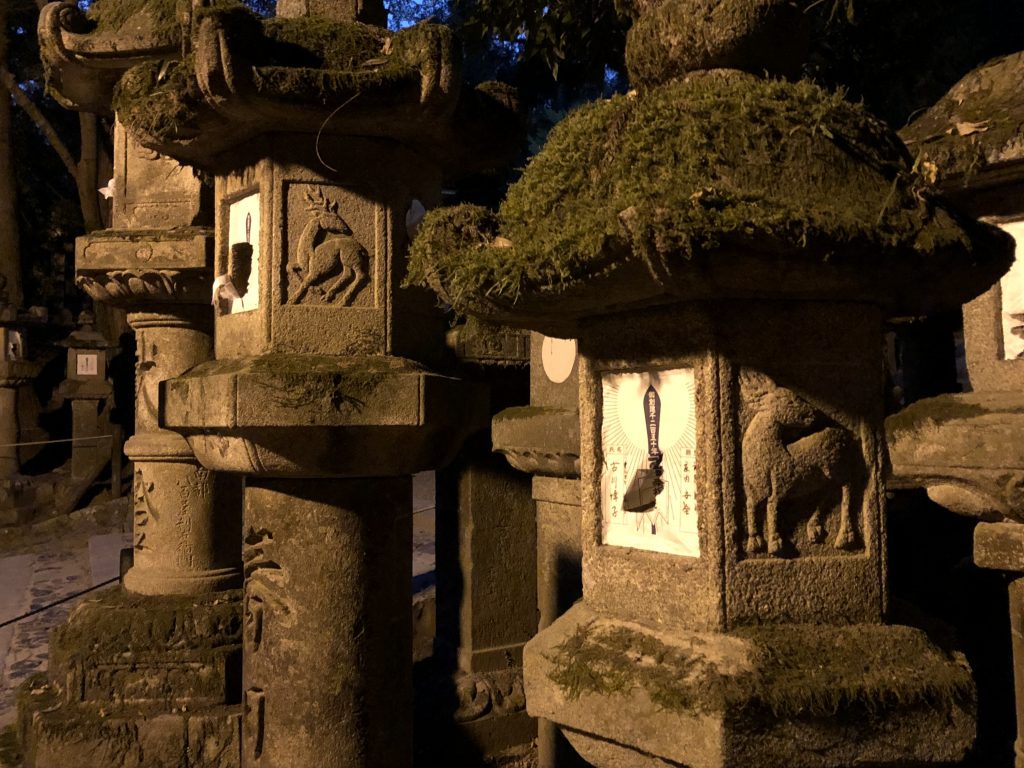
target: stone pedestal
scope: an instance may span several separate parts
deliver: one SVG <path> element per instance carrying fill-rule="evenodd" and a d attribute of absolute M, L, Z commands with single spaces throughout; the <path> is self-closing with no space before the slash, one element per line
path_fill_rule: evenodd
<path fill-rule="evenodd" d="M 238 590 L 192 597 L 139 597 L 116 587 L 89 597 L 76 607 L 69 621 L 52 632 L 48 673 L 28 679 L 20 692 L 19 735 L 27 768 L 109 768 L 114 765 L 135 768 L 239 768 L 241 714 L 238 707 L 240 689 L 242 626 Z"/>
<path fill-rule="evenodd" d="M 6 414 L 0 421 L 0 477 L 5 478 L 12 476 L 20 471 L 20 463 L 18 454 L 19 428 L 17 414 L 18 385 L 15 380 L 5 378 L 0 384 L 0 413 Z M 5 368 L 9 363 L 0 363 Z"/>
<path fill-rule="evenodd" d="M 244 766 L 279 768 L 302 765 L 347 766 L 354 768 L 398 768 L 410 765 L 412 749 L 411 711 L 412 707 L 410 597 L 411 569 L 411 477 L 364 480 L 297 480 L 253 479 L 247 484 L 245 503 L 245 575 Z"/>

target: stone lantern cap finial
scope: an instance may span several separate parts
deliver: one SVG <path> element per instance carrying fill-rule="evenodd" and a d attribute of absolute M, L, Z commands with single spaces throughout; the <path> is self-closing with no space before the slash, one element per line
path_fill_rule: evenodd
<path fill-rule="evenodd" d="M 809 26 L 805 12 L 792 0 L 633 0 L 632 7 L 635 20 L 627 36 L 626 61 L 631 83 L 638 88 L 655 86 L 694 71 L 718 69 L 736 69 L 759 75 L 797 77 L 808 52 Z"/>
<path fill-rule="evenodd" d="M 409 281 L 431 286 L 454 307 L 508 324 L 571 337 L 578 319 L 621 309 L 705 298 L 760 298 L 865 301 L 899 314 L 954 306 L 982 292 L 1009 267 L 1013 240 L 995 228 L 962 217 L 939 200 L 893 131 L 860 107 L 807 82 L 768 81 L 742 72 L 718 70 L 677 79 L 638 95 L 619 96 L 583 107 L 559 125 L 496 213 L 467 205 L 430 212 L 412 249 Z"/>

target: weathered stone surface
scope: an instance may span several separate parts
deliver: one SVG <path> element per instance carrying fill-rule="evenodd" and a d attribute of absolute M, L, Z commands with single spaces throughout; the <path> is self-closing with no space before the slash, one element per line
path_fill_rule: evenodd
<path fill-rule="evenodd" d="M 577 411 L 533 405 L 506 409 L 495 416 L 492 422 L 492 437 L 496 451 L 504 455 L 510 464 L 518 470 L 539 475 L 568 476 L 579 474 L 579 416 Z"/>
<path fill-rule="evenodd" d="M 1007 307 L 1004 311 L 1001 281 L 997 281 L 984 293 L 963 306 L 963 332 L 969 379 L 972 390 L 986 392 L 1020 392 L 1024 387 L 1024 359 L 1007 359 L 1002 320 L 1003 312 L 1016 309 Z M 1019 208 L 1024 211 L 1024 200 Z"/>
<path fill-rule="evenodd" d="M 805 59 L 809 37 L 809 24 L 806 14 L 795 4 L 786 0 L 660 0 L 649 4 L 649 8 L 636 19 L 627 36 L 626 58 L 631 84 L 640 88 L 658 85 L 696 70 L 733 69 L 748 71 L 755 75 L 798 76 Z M 781 39 L 787 40 L 785 45 L 778 44 Z"/>
<path fill-rule="evenodd" d="M 59 686 L 41 679 L 29 679 L 18 694 L 21 701 L 18 727 L 25 768 L 65 768 L 72 765 L 90 768 L 240 768 L 240 714 L 238 706 L 185 707 L 163 714 L 146 707 L 130 707 L 114 714 L 102 703 L 71 704 L 65 701 Z"/>
<path fill-rule="evenodd" d="M 102 230 L 77 240 L 76 266 L 77 284 L 96 301 L 137 308 L 140 303 L 206 303 L 210 294 L 212 243 L 210 229 L 198 228 L 162 230 Z"/>
<path fill-rule="evenodd" d="M 885 498 L 880 493 L 884 458 L 875 364 L 882 317 L 857 303 L 722 302 L 716 305 L 683 305 L 590 321 L 581 340 L 581 414 L 584 592 L 588 604 L 598 610 L 633 619 L 700 631 L 725 630 L 753 622 L 878 623 L 885 612 L 885 551 L 878 532 Z M 695 371 L 695 440 L 692 456 L 681 459 L 695 467 L 699 557 L 666 557 L 664 553 L 603 544 L 602 479 L 602 372 L 618 365 L 631 370 L 646 364 L 659 368 L 685 366 Z M 840 434 L 852 457 L 838 466 L 830 437 Z M 775 330 L 781 327 L 802 328 L 802 334 L 782 336 Z M 777 492 L 768 494 L 769 480 Z"/>
<path fill-rule="evenodd" d="M 182 39 L 181 28 L 174 17 L 173 5 L 163 2 L 118 3 L 111 0 L 100 0 L 88 16 L 73 2 L 50 3 L 41 11 L 38 27 L 42 58 L 53 98 L 64 107 L 108 114 L 115 84 L 129 67 L 146 60 L 180 56 Z"/>
<path fill-rule="evenodd" d="M 1020 137 L 1024 123 L 1024 51 L 994 58 L 967 74 L 950 89 L 947 94 L 900 133 L 907 146 L 925 162 L 933 163 L 937 171 L 951 183 L 965 186 L 977 182 L 980 187 L 986 180 L 987 172 L 1024 158 L 1024 140 Z"/>
<path fill-rule="evenodd" d="M 1014 572 L 1024 572 L 1024 526 L 1017 522 L 1007 522 L 995 523 L 979 522 L 974 531 L 974 539 L 973 558 L 976 566 Z"/>
<path fill-rule="evenodd" d="M 346 480 L 283 480 L 252 478 L 247 483 L 245 522 L 246 621 L 245 638 L 243 765 L 309 765 L 399 768 L 411 762 L 411 634 L 409 585 L 411 581 L 411 478 Z"/>
<path fill-rule="evenodd" d="M 133 595 L 117 587 L 87 600 L 77 607 L 67 622 L 55 630 L 51 640 L 50 675 L 62 685 L 67 704 L 91 702 L 111 710 L 135 705 L 160 705 L 167 711 L 174 707 L 195 707 L 227 704 L 237 699 L 237 692 L 232 690 L 240 675 L 241 631 L 242 618 L 239 591 L 222 592 L 199 598 L 146 597 Z"/>
<path fill-rule="evenodd" d="M 751 628 L 727 635 L 672 631 L 624 621 L 577 605 L 527 645 L 526 688 L 529 713 L 557 721 L 582 756 L 597 765 L 633 768 L 678 764 L 703 768 L 723 768 L 737 765 L 821 767 L 866 762 L 875 765 L 900 765 L 910 761 L 959 760 L 974 739 L 974 685 L 962 655 L 942 652 L 919 630 L 901 626 L 849 626 L 779 625 Z M 938 744 L 929 734 L 940 731 L 944 735 Z"/>
<path fill-rule="evenodd" d="M 501 457 L 486 454 L 456 462 L 452 467 L 437 472 L 438 498 L 436 515 L 439 583 L 438 640 L 439 652 L 455 656 L 459 669 L 467 673 L 490 672 L 521 665 L 521 647 L 536 632 L 536 582 L 522 576 L 536 571 L 536 527 L 529 477 L 508 467 Z"/>
<path fill-rule="evenodd" d="M 486 403 L 479 388 L 429 372 L 406 359 L 379 357 L 309 357 L 277 355 L 245 360 L 211 361 L 164 385 L 164 424 L 186 434 L 195 453 L 206 467 L 233 472 L 293 474 L 307 476 L 379 476 L 420 471 L 450 460 L 461 437 L 485 419 Z M 286 427 L 303 426 L 307 437 L 298 442 Z M 461 401 L 460 409 L 453 413 L 450 402 Z"/>
<path fill-rule="evenodd" d="M 926 487 L 933 499 L 956 512 L 990 521 L 1005 519 L 1021 520 L 1024 515 L 1024 449 L 1019 438 L 1024 425 L 1024 398 L 1018 392 L 978 391 L 956 395 L 945 395 L 916 402 L 886 420 L 893 487 Z"/>

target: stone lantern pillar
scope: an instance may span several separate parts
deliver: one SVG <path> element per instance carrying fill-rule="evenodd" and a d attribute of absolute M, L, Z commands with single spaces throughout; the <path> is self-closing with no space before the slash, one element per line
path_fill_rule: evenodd
<path fill-rule="evenodd" d="M 577 343 L 575 339 L 559 339 L 531 333 L 530 406 L 508 408 L 497 414 L 492 421 L 493 449 L 502 454 L 513 467 L 532 474 L 532 495 L 536 510 L 537 549 L 536 568 L 538 630 L 544 630 L 582 596 L 582 574 L 579 437 L 579 375 Z M 553 722 L 541 719 L 538 723 L 537 750 L 539 768 L 563 768 L 574 763 L 571 750 Z"/>
<path fill-rule="evenodd" d="M 204 468 L 245 476 L 243 547 L 245 606 L 242 766 L 405 766 L 411 762 L 411 618 L 409 609 L 412 472 L 444 465 L 453 456 L 463 438 L 487 419 L 481 389 L 430 372 L 426 366 L 442 356 L 444 323 L 427 292 L 402 289 L 409 210 L 438 203 L 443 173 L 477 163 L 479 143 L 503 124 L 515 124 L 508 91 L 496 86 L 462 90 L 457 53 L 448 30 L 426 24 L 394 34 L 354 19 L 381 18 L 381 2 L 283 4 L 278 18 L 264 21 L 237 8 L 203 7 L 192 16 L 189 60 L 159 66 L 144 64 L 129 70 L 118 84 L 118 115 L 139 143 L 209 171 L 215 183 L 214 359 L 162 383 L 160 424 L 184 436 Z M 496 161 L 492 150 L 481 164 Z"/>
<path fill-rule="evenodd" d="M 212 354 L 211 266 L 212 232 L 203 222 L 202 185 L 189 169 L 136 143 L 118 122 L 115 128 L 114 205 L 112 228 L 85 235 L 77 240 L 76 267 L 79 284 L 91 297 L 129 310 L 128 320 L 136 335 L 137 362 L 135 432 L 125 445 L 125 454 L 133 461 L 134 563 L 124 580 L 127 590 L 144 595 L 207 594 L 240 586 L 241 574 L 237 537 L 240 526 L 240 482 L 216 477 L 197 462 L 185 439 L 159 425 L 159 384 L 208 359 Z"/>
<path fill-rule="evenodd" d="M 695 0 L 645 1 L 630 33 L 627 59 L 637 92 L 584 107 L 559 125 L 496 213 L 465 206 L 428 215 L 413 250 L 410 272 L 455 306 L 489 320 L 579 341 L 583 599 L 525 646 L 527 711 L 555 722 L 582 756 L 595 766 L 816 766 L 927 764 L 959 760 L 974 740 L 973 682 L 962 657 L 936 647 L 921 629 L 888 623 L 883 483 L 886 460 L 882 415 L 881 339 L 884 314 L 946 306 L 980 292 L 1008 265 L 1009 240 L 995 229 L 953 214 L 916 172 L 897 136 L 862 109 L 805 82 L 761 79 L 798 70 L 800 56 L 771 44 L 781 32 L 798 41 L 802 14 L 786 2 L 721 3 L 722 14 L 705 15 Z"/>

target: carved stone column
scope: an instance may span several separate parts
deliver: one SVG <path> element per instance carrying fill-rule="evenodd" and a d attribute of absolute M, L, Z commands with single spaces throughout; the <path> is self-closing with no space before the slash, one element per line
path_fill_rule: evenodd
<path fill-rule="evenodd" d="M 246 487 L 244 552 L 246 579 L 244 651 L 244 723 L 243 766 L 283 768 L 290 766 L 369 766 L 387 768 L 410 765 L 412 755 L 411 708 L 411 664 L 398 662 L 411 656 L 411 626 L 408 620 L 411 576 L 411 477 L 356 479 L 251 479 Z M 312 631 L 317 625 L 330 631 Z"/>
<path fill-rule="evenodd" d="M 211 356 L 212 316 L 205 306 L 177 305 L 160 312 L 136 312 L 129 315 L 129 322 L 136 333 L 138 360 L 135 434 L 127 443 L 124 450 L 135 466 L 133 494 L 135 563 L 124 579 L 126 588 L 140 594 L 195 594 L 239 587 L 237 536 L 240 529 L 241 485 L 237 478 L 216 475 L 200 465 L 184 437 L 158 426 L 159 383 L 177 376 Z"/>
<path fill-rule="evenodd" d="M 536 736 L 536 721 L 526 714 L 522 682 L 522 646 L 533 636 L 536 626 L 536 586 L 528 577 L 534 571 L 536 527 L 529 477 L 513 468 L 491 451 L 492 436 L 486 428 L 467 441 L 454 464 L 437 472 L 436 540 L 437 544 L 437 635 L 434 655 L 441 661 L 443 682 L 455 685 L 457 710 L 453 713 L 434 711 L 446 727 L 454 718 L 457 735 L 453 736 L 442 726 L 431 729 L 436 736 L 435 759 L 470 760 L 474 757 L 453 754 L 453 743 L 465 743 L 472 753 L 491 756 L 531 744 Z M 459 358 L 458 377 L 488 384 L 491 413 L 510 405 L 524 404 L 528 397 L 529 336 L 521 331 L 480 325 L 474 321 L 449 330 L 447 342 Z"/>

